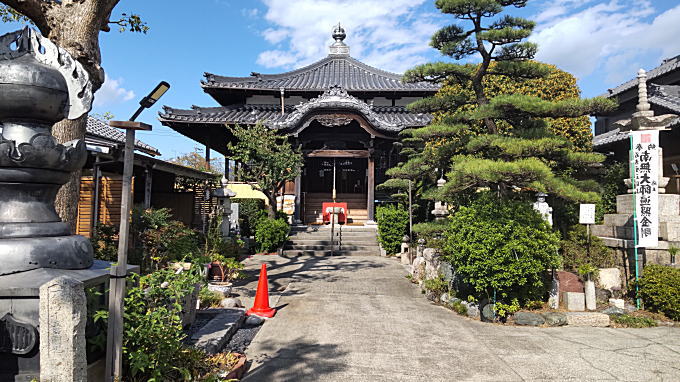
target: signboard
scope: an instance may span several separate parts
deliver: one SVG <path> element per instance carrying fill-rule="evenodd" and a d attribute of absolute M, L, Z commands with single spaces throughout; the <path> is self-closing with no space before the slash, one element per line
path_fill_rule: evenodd
<path fill-rule="evenodd" d="M 595 204 L 580 204 L 579 223 L 582 224 L 595 224 Z"/>
<path fill-rule="evenodd" d="M 647 131 L 631 131 L 631 157 L 632 181 L 634 196 L 634 210 L 636 219 L 637 235 L 637 247 L 654 247 L 658 246 L 659 225 L 658 212 L 659 147 L 659 132 L 655 130 Z"/>

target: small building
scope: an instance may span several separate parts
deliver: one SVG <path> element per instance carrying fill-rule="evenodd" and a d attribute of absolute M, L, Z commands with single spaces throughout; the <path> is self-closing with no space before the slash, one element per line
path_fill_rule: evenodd
<path fill-rule="evenodd" d="M 608 91 L 603 97 L 614 99 L 619 103 L 619 107 L 614 111 L 608 114 L 596 115 L 595 130 L 593 145 L 595 150 L 608 155 L 621 162 L 627 162 L 630 148 L 629 134 L 614 126 L 614 122 L 625 119 L 629 119 L 636 110 L 636 106 L 638 102 L 638 82 L 637 78 L 632 79 Z M 664 60 L 659 66 L 647 72 L 647 81 L 648 101 L 655 115 L 674 114 L 680 115 L 680 55 Z M 660 132 L 659 140 L 664 153 L 664 165 L 663 171 L 665 176 L 672 177 L 666 190 L 667 193 L 680 193 L 680 123 L 677 123 L 668 130 Z"/>
<path fill-rule="evenodd" d="M 123 158 L 125 133 L 96 118 L 88 117 L 86 135 L 85 139 L 88 152 L 88 158 L 81 175 L 81 182 L 76 233 L 88 237 L 92 235 L 95 222 L 117 226 L 120 224 L 120 209 L 122 190 Z M 133 204 L 148 208 L 168 208 L 172 211 L 173 217 L 189 226 L 200 228 L 203 226 L 204 216 L 210 209 L 210 200 L 205 200 L 205 192 L 208 182 L 215 178 L 214 174 L 189 168 L 155 158 L 161 153 L 155 148 L 137 139 L 135 145 L 133 189 Z"/>
<path fill-rule="evenodd" d="M 385 172 L 399 161 L 398 150 L 392 146 L 401 130 L 424 126 L 432 120 L 431 115 L 408 112 L 405 105 L 435 94 L 440 87 L 429 83 L 404 83 L 401 75 L 388 72 L 365 64 L 351 57 L 349 48 L 344 41 L 347 34 L 339 24 L 331 34 L 335 42 L 331 45 L 328 56 L 300 69 L 278 74 L 253 73 L 247 77 L 229 77 L 206 73 L 200 86 L 220 105 L 215 107 L 193 107 L 189 109 L 165 107 L 159 118 L 163 124 L 192 139 L 224 155 L 228 155 L 227 143 L 233 139 L 229 126 L 261 123 L 289 137 L 295 146 L 301 145 L 304 156 L 303 174 L 280 191 L 283 197 L 294 198 L 295 221 L 312 224 L 321 221 L 321 207 L 323 202 L 330 201 L 335 177 L 338 202 L 348 202 L 348 221 L 360 224 L 373 221 L 375 203 L 388 195 L 375 195 L 375 185 L 387 179 Z"/>

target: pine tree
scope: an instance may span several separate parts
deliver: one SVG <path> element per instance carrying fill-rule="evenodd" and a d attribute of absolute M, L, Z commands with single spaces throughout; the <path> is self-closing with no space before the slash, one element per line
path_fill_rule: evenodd
<path fill-rule="evenodd" d="M 452 202 L 463 192 L 487 186 L 503 197 L 516 190 L 545 192 L 570 201 L 597 201 L 596 183 L 585 179 L 590 169 L 604 160 L 602 155 L 591 152 L 589 144 L 575 144 L 568 135 L 556 132 L 551 126 L 555 119 L 577 118 L 614 109 L 612 101 L 600 98 L 588 99 L 547 97 L 543 94 L 502 93 L 489 97 L 489 82 L 495 77 L 505 77 L 517 83 L 548 77 L 556 71 L 550 66 L 533 61 L 538 46 L 525 40 L 531 33 L 536 23 L 521 18 L 499 15 L 508 7 L 522 8 L 527 0 L 437 0 L 436 5 L 439 10 L 471 25 L 468 30 L 458 25 L 448 25 L 434 34 L 431 44 L 443 54 L 458 61 L 476 55 L 481 62 L 463 64 L 444 62 L 429 63 L 409 70 L 405 75 L 406 81 L 431 81 L 459 87 L 461 92 L 441 91 L 435 96 L 410 104 L 411 111 L 434 113 L 436 122 L 426 127 L 404 132 L 402 153 L 408 160 L 388 173 L 392 178 L 382 188 L 400 189 L 403 179 L 417 180 L 420 190 L 426 198 L 441 198 Z M 437 177 L 446 172 L 447 184 L 439 190 L 432 187 Z"/>

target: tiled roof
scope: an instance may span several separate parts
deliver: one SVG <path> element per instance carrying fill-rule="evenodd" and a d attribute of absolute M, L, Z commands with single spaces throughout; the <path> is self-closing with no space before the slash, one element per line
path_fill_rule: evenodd
<path fill-rule="evenodd" d="M 647 72 L 647 81 L 651 81 L 671 71 L 680 69 L 680 55 L 675 57 L 665 60 L 661 65 Z M 617 95 L 637 86 L 638 82 L 637 78 L 634 78 L 612 89 L 609 89 L 608 93 L 604 94 L 600 96 L 607 97 L 611 97 Z"/>
<path fill-rule="evenodd" d="M 276 90 L 283 88 L 287 90 L 324 91 L 333 86 L 339 86 L 350 92 L 357 91 L 421 91 L 436 92 L 440 87 L 426 82 L 412 83 L 406 83 L 401 80 L 402 76 L 375 68 L 365 64 L 349 56 L 328 55 L 329 56 L 308 66 L 289 72 L 278 74 L 264 74 L 254 73 L 249 77 L 225 77 L 205 72 L 205 80 L 201 82 L 203 88 L 259 89 Z"/>
<path fill-rule="evenodd" d="M 86 126 L 87 134 L 96 137 L 119 144 L 125 144 L 125 133 L 119 129 L 111 127 L 105 122 L 92 117 L 88 117 Z M 135 149 L 150 155 L 156 156 L 161 153 L 155 148 L 139 140 L 135 140 Z"/>
<path fill-rule="evenodd" d="M 597 147 L 606 145 L 627 139 L 629 138 L 629 132 L 621 132 L 619 128 L 614 129 L 614 130 L 601 134 L 594 136 L 592 141 L 593 147 Z"/>
<path fill-rule="evenodd" d="M 650 89 L 648 100 L 651 103 L 665 108 L 672 111 L 674 113 L 680 113 L 680 85 L 663 85 L 649 84 L 649 91 Z"/>
<path fill-rule="evenodd" d="M 231 105 L 224 107 L 216 107 L 206 108 L 194 106 L 190 109 L 175 109 L 166 106 L 160 116 L 161 122 L 172 122 L 220 124 L 254 124 L 259 122 L 266 123 L 272 123 L 286 120 L 295 110 L 295 106 L 285 106 L 285 114 L 281 114 L 280 106 L 276 105 Z M 431 116 L 424 114 L 416 114 L 409 112 L 404 106 L 373 106 L 372 111 L 386 121 L 405 127 L 416 127 L 423 126 L 431 121 Z"/>

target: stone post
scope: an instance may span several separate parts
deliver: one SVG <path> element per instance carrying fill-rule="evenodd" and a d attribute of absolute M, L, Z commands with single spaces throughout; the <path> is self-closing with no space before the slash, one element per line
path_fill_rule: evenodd
<path fill-rule="evenodd" d="M 593 280 L 588 280 L 584 282 L 585 296 L 585 300 L 586 310 L 592 311 L 596 310 L 596 297 L 595 284 Z"/>
<path fill-rule="evenodd" d="M 559 280 L 553 275 L 550 292 L 549 291 L 549 296 L 548 303 L 551 309 L 558 309 L 560 301 L 559 296 Z"/>
<path fill-rule="evenodd" d="M 58 382 L 87 381 L 87 368 L 85 330 L 87 317 L 86 300 L 83 284 L 78 280 L 62 276 L 40 286 L 39 320 L 40 326 L 40 377 L 41 381 Z"/>

